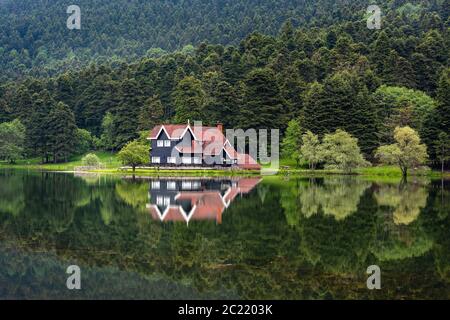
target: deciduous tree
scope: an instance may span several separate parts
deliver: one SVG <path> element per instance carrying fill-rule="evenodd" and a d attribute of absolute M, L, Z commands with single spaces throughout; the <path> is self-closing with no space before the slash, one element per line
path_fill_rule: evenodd
<path fill-rule="evenodd" d="M 422 144 L 419 136 L 416 131 L 407 126 L 405 127 L 397 127 L 394 132 L 394 138 L 396 143 L 379 147 L 376 152 L 376 156 L 382 163 L 389 164 L 398 165 L 400 168 L 404 177 L 407 177 L 408 169 L 413 168 L 418 165 L 425 163 L 428 157 L 426 144 Z"/>
<path fill-rule="evenodd" d="M 123 164 L 126 165 L 131 166 L 134 172 L 137 166 L 147 164 L 149 163 L 149 146 L 141 144 L 137 141 L 133 141 L 128 143 L 122 148 L 118 154 L 118 157 Z"/>

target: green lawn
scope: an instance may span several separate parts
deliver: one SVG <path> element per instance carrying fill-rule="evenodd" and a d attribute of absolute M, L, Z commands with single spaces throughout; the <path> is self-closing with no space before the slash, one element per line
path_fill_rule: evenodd
<path fill-rule="evenodd" d="M 81 160 L 84 155 L 78 155 L 71 158 L 69 162 L 65 163 L 53 164 L 41 164 L 42 158 L 35 158 L 20 160 L 18 160 L 16 164 L 11 164 L 4 162 L 0 162 L 0 167 L 8 168 L 27 169 L 51 170 L 54 171 L 72 171 L 75 167 L 83 165 Z M 113 168 L 117 168 L 121 166 L 120 162 L 117 158 L 116 154 L 111 154 L 113 153 L 98 151 L 100 152 L 92 152 L 99 157 L 101 162 L 109 169 Z"/>
<path fill-rule="evenodd" d="M 39 158 L 20 160 L 15 164 L 11 164 L 4 162 L 0 162 L 0 168 L 31 169 L 37 170 L 60 171 L 73 171 L 75 167 L 82 166 L 81 158 L 85 155 L 79 155 L 71 158 L 68 163 L 54 164 L 41 164 L 41 159 Z M 171 170 L 141 169 L 137 168 L 135 175 L 175 175 L 204 176 L 241 175 L 252 175 L 260 173 L 255 171 L 241 171 L 203 170 Z M 279 175 L 315 175 L 319 176 L 328 175 L 340 175 L 344 173 L 339 170 L 310 170 L 302 168 L 296 168 L 295 161 L 288 159 L 281 159 Z M 365 168 L 357 169 L 350 174 L 369 176 L 374 176 L 390 178 L 401 178 L 401 172 L 399 168 L 395 166 L 377 166 Z M 91 152 L 97 155 L 106 168 L 94 171 L 101 173 L 108 173 L 133 174 L 132 170 L 120 170 L 122 165 L 115 154 L 100 151 L 98 152 Z M 409 176 L 425 176 L 435 178 L 440 178 L 442 174 L 438 171 L 424 170 L 409 170 Z M 450 178 L 450 172 L 444 174 L 444 178 Z M 269 166 L 262 166 L 266 168 Z"/>

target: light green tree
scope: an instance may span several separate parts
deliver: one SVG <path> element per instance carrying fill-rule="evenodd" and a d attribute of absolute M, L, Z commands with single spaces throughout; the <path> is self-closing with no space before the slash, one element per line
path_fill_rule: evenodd
<path fill-rule="evenodd" d="M 122 148 L 118 154 L 118 158 L 124 165 L 128 165 L 132 167 L 134 173 L 137 166 L 142 165 L 149 163 L 149 146 L 141 144 L 137 141 L 133 141 L 128 143 Z"/>
<path fill-rule="evenodd" d="M 403 176 L 407 178 L 408 169 L 417 166 L 426 162 L 428 158 L 427 149 L 425 144 L 422 144 L 419 136 L 416 131 L 408 126 L 404 127 L 397 127 L 394 131 L 394 139 L 396 143 L 389 145 L 379 147 L 376 152 L 375 155 L 382 163 L 396 165 L 400 167 Z"/>
<path fill-rule="evenodd" d="M 100 165 L 100 160 L 98 156 L 94 154 L 90 153 L 88 154 L 82 158 L 82 161 L 83 165 L 88 166 L 96 166 Z"/>
<path fill-rule="evenodd" d="M 300 151 L 302 139 L 300 124 L 297 120 L 293 119 L 288 123 L 288 127 L 284 138 L 281 145 L 282 153 L 284 158 L 294 159 L 298 168 L 300 160 Z"/>
<path fill-rule="evenodd" d="M 16 119 L 15 121 L 2 123 L 0 125 L 0 159 L 3 159 L 13 163 L 18 159 L 22 157 L 24 149 L 25 139 L 25 128 L 20 121 Z"/>
<path fill-rule="evenodd" d="M 354 168 L 367 166 L 368 162 L 364 158 L 358 145 L 358 139 L 353 137 L 348 133 L 338 128 L 334 134 L 326 134 L 321 145 L 321 156 L 326 164 L 326 168 L 332 169 L 336 168 L 350 173 Z"/>
<path fill-rule="evenodd" d="M 310 169 L 315 170 L 317 163 L 321 161 L 321 155 L 322 157 L 320 142 L 318 136 L 314 134 L 309 130 L 304 134 L 302 136 L 302 145 L 300 150 L 301 158 L 308 162 Z"/>
<path fill-rule="evenodd" d="M 106 113 L 102 121 L 102 132 L 100 140 L 101 140 L 101 146 L 106 150 L 114 150 L 115 125 L 115 117 L 109 112 L 107 113 Z"/>
<path fill-rule="evenodd" d="M 75 152 L 78 154 L 83 154 L 95 148 L 94 136 L 87 130 L 85 129 L 79 129 L 78 127 L 76 135 L 76 148 Z"/>

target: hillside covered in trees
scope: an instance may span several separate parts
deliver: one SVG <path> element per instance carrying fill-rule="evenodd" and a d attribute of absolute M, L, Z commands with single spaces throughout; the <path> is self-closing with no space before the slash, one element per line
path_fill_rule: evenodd
<path fill-rule="evenodd" d="M 449 1 L 378 1 L 383 13 L 382 30 L 369 30 L 366 25 L 366 1 L 226 1 L 128 1 L 90 1 L 82 15 L 82 30 L 65 29 L 65 8 L 60 1 L 35 1 L 2 1 L 0 14 L 3 32 L 0 36 L 0 57 L 3 81 L 0 85 L 0 123 L 19 119 L 26 129 L 26 155 L 49 159 L 58 148 L 63 148 L 63 154 L 75 153 L 76 145 L 75 136 L 85 137 L 98 147 L 117 150 L 157 123 L 201 120 L 206 124 L 223 123 L 226 128 L 280 128 L 284 134 L 290 120 L 295 119 L 302 131 L 309 130 L 321 136 L 341 128 L 355 136 L 367 159 L 373 159 L 374 150 L 380 145 L 392 142 L 392 134 L 396 126 L 409 126 L 417 130 L 427 146 L 432 160 L 436 160 L 435 143 L 440 132 L 448 132 L 450 126 Z M 40 15 L 43 5 L 48 13 Z M 160 46 L 168 51 L 154 49 Z"/>
<path fill-rule="evenodd" d="M 258 32 L 268 35 L 276 35 L 284 22 L 290 19 L 296 27 L 318 28 L 331 26 L 340 23 L 349 23 L 348 28 L 354 28 L 365 24 L 365 12 L 370 1 L 356 0 L 248 0 L 244 1 L 228 0 L 114 0 L 110 1 L 94 0 L 80 0 L 75 3 L 81 10 L 81 30 L 70 30 L 66 28 L 68 2 L 61 0 L 1 0 L 0 5 L 0 61 L 2 67 L 2 77 L 21 77 L 26 74 L 41 75 L 45 76 L 59 71 L 81 66 L 90 61 L 114 60 L 125 58 L 129 61 L 144 56 L 160 56 L 163 52 L 181 49 L 186 46 L 185 50 L 191 50 L 191 45 L 197 45 L 204 41 L 215 44 L 238 45 L 241 40 L 253 32 Z M 432 26 L 446 21 L 448 17 L 448 8 L 444 8 L 445 0 L 415 1 L 392 0 L 376 2 L 390 20 L 396 20 L 396 27 L 403 25 L 402 30 L 427 29 Z"/>

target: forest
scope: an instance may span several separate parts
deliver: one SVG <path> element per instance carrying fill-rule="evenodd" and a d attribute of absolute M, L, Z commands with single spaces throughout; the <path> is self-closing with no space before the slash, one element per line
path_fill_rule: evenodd
<path fill-rule="evenodd" d="M 383 13 L 381 30 L 367 29 L 366 1 L 226 1 L 129 1 L 125 10 L 120 10 L 123 1 L 90 1 L 84 14 L 87 28 L 70 32 L 59 25 L 65 25 L 65 10 L 55 8 L 61 1 L 36 1 L 3 1 L 0 7 L 0 58 L 2 69 L 0 88 L 0 122 L 14 128 L 24 145 L 18 151 L 22 157 L 41 157 L 43 162 L 67 160 L 71 155 L 93 149 L 118 150 L 159 123 L 184 123 L 188 120 L 201 120 L 205 124 L 223 123 L 225 128 L 280 128 L 284 137 L 288 131 L 288 123 L 302 133 L 309 131 L 321 137 L 340 129 L 355 137 L 365 158 L 373 162 L 377 148 L 393 142 L 394 128 L 408 126 L 414 129 L 426 145 L 431 165 L 437 165 L 442 157 L 436 144 L 440 139 L 447 147 L 450 124 L 449 1 L 379 1 Z M 93 19 L 89 11 L 102 11 L 101 19 Z M 49 14 L 41 14 L 44 4 Z"/>

